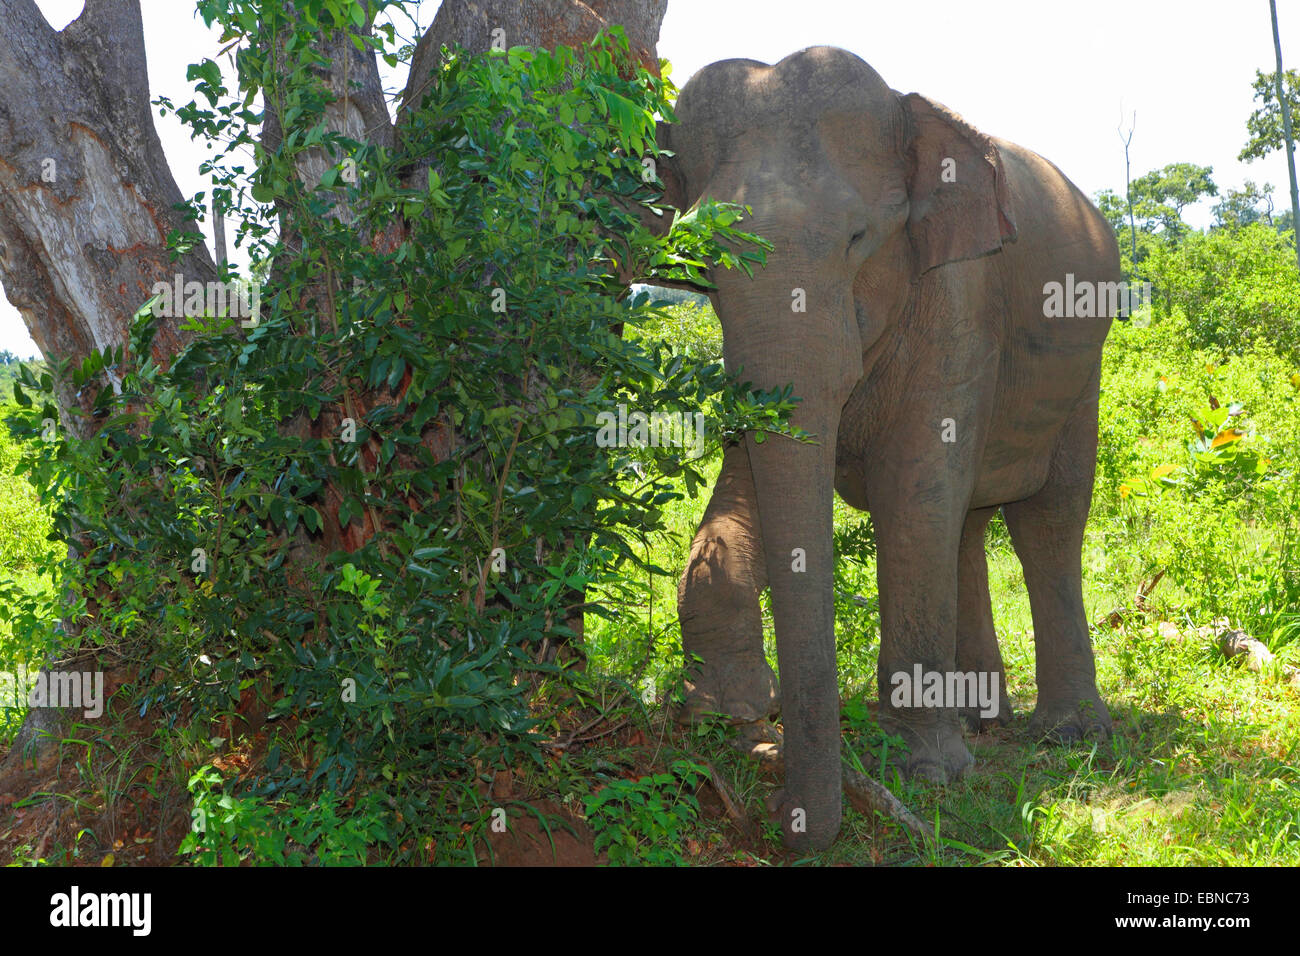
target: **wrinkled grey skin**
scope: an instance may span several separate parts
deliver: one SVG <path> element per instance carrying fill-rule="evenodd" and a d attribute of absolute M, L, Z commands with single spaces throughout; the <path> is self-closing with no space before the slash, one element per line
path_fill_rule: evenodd
<path fill-rule="evenodd" d="M 893 708 L 890 675 L 911 670 L 996 672 L 1002 692 L 997 723 L 1012 715 L 989 600 L 983 539 L 985 526 L 1000 505 L 1025 572 L 1036 642 L 1038 698 L 1030 729 L 1065 740 L 1109 732 L 1110 716 L 1098 693 L 1081 588 L 1081 546 L 1094 477 L 1100 357 L 1110 318 L 1044 318 L 1045 283 L 1120 281 L 1116 239 L 1093 205 L 1053 164 L 1016 145 L 986 136 L 926 97 L 895 93 L 861 58 L 825 46 L 801 51 L 772 66 L 742 59 L 712 64 L 690 79 L 677 104 L 678 123 L 660 129 L 661 144 L 677 154 L 660 168 L 669 203 L 686 210 L 703 197 L 753 206 L 745 227 L 776 244 L 764 270 L 713 270 L 727 366 L 763 389 L 791 383 L 801 400 L 793 422 L 819 438 L 816 445 L 775 437 L 730 448 L 678 590 L 685 653 L 701 657 L 683 716 L 716 710 L 748 722 L 782 712 L 786 782 L 781 809 L 786 845 L 805 850 L 827 847 L 839 830 L 841 811 L 840 737 L 833 608 L 832 488 L 856 508 L 871 510 L 877 541 L 881 625 L 880 722 L 910 744 L 907 772 L 944 784 L 974 764 L 961 730 L 981 723 L 976 709 Z M 762 587 L 771 586 L 781 688 L 763 656 L 759 602 Z M 806 312 L 793 311 L 796 289 L 804 290 Z M 806 570 L 797 572 L 796 548 L 806 555 Z"/>

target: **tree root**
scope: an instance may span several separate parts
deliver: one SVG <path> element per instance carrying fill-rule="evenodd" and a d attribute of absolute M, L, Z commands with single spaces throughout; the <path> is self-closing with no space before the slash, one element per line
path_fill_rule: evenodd
<path fill-rule="evenodd" d="M 708 771 L 710 784 L 719 798 L 728 816 L 744 831 L 748 832 L 752 828 L 752 824 L 743 806 L 723 780 L 716 769 L 711 763 L 696 756 L 692 755 L 695 760 Z"/>
<path fill-rule="evenodd" d="M 858 771 L 846 767 L 842 769 L 843 775 L 843 789 L 851 804 L 858 812 L 867 813 L 877 811 L 894 820 L 918 837 L 928 841 L 935 840 L 935 834 L 932 826 L 918 817 L 883 785 Z"/>

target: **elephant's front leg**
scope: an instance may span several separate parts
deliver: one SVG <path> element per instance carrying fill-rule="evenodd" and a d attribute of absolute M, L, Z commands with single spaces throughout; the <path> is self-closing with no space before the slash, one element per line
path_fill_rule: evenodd
<path fill-rule="evenodd" d="M 878 667 L 879 721 L 883 730 L 901 737 L 911 751 L 903 769 L 906 775 L 944 784 L 965 772 L 975 761 L 963 741 L 960 711 L 944 694 L 956 667 L 956 635 L 958 604 L 958 550 L 964 514 L 955 514 L 942 483 L 932 480 L 905 496 L 872 494 L 877 542 L 877 566 L 882 634 Z"/>
<path fill-rule="evenodd" d="M 686 698 L 677 718 L 685 723 L 704 713 L 722 713 L 737 722 L 755 722 L 774 715 L 780 707 L 777 680 L 764 654 L 759 596 L 768 581 L 748 452 L 743 442 L 726 448 L 722 468 L 711 499 L 692 544 L 689 562 L 678 586 L 678 608 L 687 673 Z"/>

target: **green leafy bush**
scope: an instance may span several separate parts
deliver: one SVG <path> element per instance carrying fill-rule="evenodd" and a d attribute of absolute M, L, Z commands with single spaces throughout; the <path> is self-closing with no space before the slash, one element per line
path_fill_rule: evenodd
<path fill-rule="evenodd" d="M 325 865 L 365 865 L 370 847 L 385 841 L 384 807 L 377 805 L 377 797 L 371 794 L 369 807 L 345 809 L 336 795 L 326 790 L 308 802 L 292 792 L 273 802 L 255 796 L 237 797 L 224 791 L 222 774 L 206 764 L 190 778 L 189 787 L 193 800 L 191 831 L 183 840 L 179 851 L 197 864 L 230 866 L 243 864 L 284 866 Z"/>
<path fill-rule="evenodd" d="M 1155 285 L 1155 303 L 1162 315 L 1184 314 L 1191 346 L 1224 355 L 1243 355 L 1257 343 L 1295 361 L 1300 361 L 1300 328 L 1295 319 L 1300 313 L 1300 275 L 1296 267 L 1294 236 L 1280 232 L 1261 222 L 1237 229 L 1190 233 L 1178 243 L 1164 243 L 1151 247 L 1142 274 Z"/>
<path fill-rule="evenodd" d="M 1139 583 L 1165 571 L 1157 602 L 1164 615 L 1206 623 L 1223 616 L 1274 644 L 1293 637 L 1292 619 L 1300 602 L 1300 477 L 1295 466 L 1300 455 L 1300 414 L 1295 367 L 1262 341 L 1225 360 L 1218 348 L 1197 348 L 1186 317 L 1177 312 L 1144 329 L 1116 324 L 1104 354 L 1097 479 L 1090 529 L 1099 568 L 1092 568 L 1094 579 L 1104 579 L 1125 605 Z"/>
<path fill-rule="evenodd" d="M 39 495 L 24 479 L 16 476 L 15 472 L 21 453 L 21 447 L 5 428 L 0 428 L 0 573 L 10 573 L 38 565 L 57 548 L 47 538 L 51 528 L 50 510 L 41 503 Z M 0 419 L 13 412 L 12 406 L 0 406 Z"/>
<path fill-rule="evenodd" d="M 681 849 L 683 831 L 693 824 L 700 808 L 693 791 L 709 776 L 707 769 L 690 760 L 674 760 L 667 772 L 630 780 L 621 778 L 610 780 L 596 793 L 584 797 L 585 816 L 595 832 L 595 852 L 606 852 L 611 865 L 684 865 Z"/>

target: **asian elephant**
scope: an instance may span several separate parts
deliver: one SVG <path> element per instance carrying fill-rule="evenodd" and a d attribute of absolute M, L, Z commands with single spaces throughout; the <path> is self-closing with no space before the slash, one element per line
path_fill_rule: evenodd
<path fill-rule="evenodd" d="M 705 197 L 751 206 L 745 227 L 776 246 L 751 279 L 738 270 L 711 270 L 711 298 L 722 325 L 726 367 L 763 389 L 792 384 L 801 402 L 792 418 L 816 443 L 769 436 L 729 447 L 678 589 L 684 652 L 702 659 L 689 682 L 684 718 L 709 710 L 754 722 L 782 712 L 786 780 L 780 809 L 787 846 L 818 850 L 833 841 L 841 822 L 841 750 L 833 596 L 832 489 L 851 505 L 871 512 L 876 536 L 881 634 L 878 676 L 881 726 L 902 736 L 911 748 L 906 771 L 944 784 L 973 765 L 962 727 L 1011 717 L 991 610 L 984 547 L 984 528 L 1000 506 L 1023 568 L 1033 617 L 1038 695 L 1030 729 L 1065 741 L 1109 733 L 1110 717 L 1098 692 L 1081 587 L 1081 548 L 1094 477 L 1101 349 L 1114 312 L 1104 302 L 1121 281 L 1116 239 L 1097 209 L 1053 164 L 1020 146 L 985 135 L 928 97 L 894 92 L 863 59 L 840 49 L 816 46 L 771 65 L 739 59 L 712 64 L 693 76 L 679 95 L 675 123 L 659 127 L 660 146 L 672 152 L 660 167 L 667 203 L 685 211 Z M 936 706 L 895 706 L 893 675 L 916 672 L 975 672 L 998 676 L 998 714 L 944 700 Z M 781 689 L 763 653 L 759 597 L 771 588 Z M 1046 305 L 1051 282 L 1069 290 L 1068 318 Z"/>

